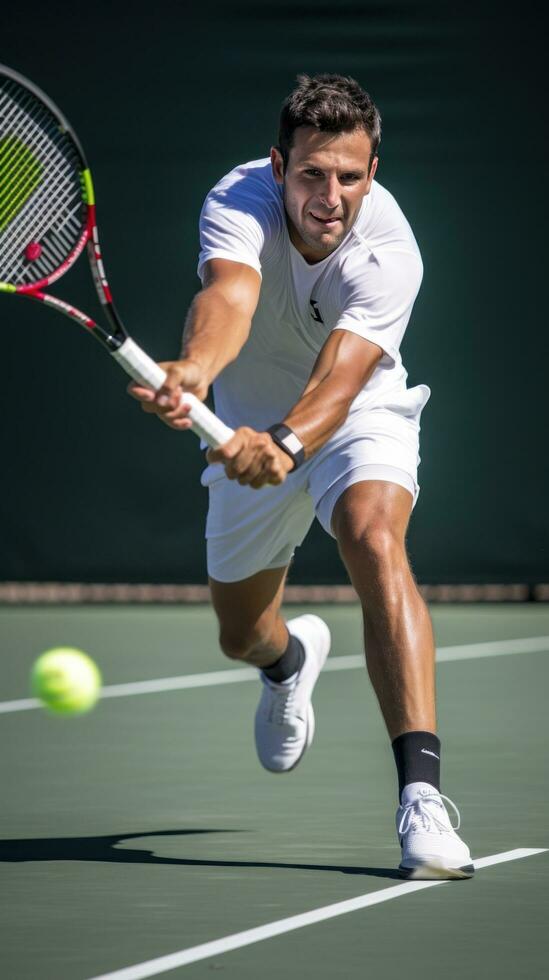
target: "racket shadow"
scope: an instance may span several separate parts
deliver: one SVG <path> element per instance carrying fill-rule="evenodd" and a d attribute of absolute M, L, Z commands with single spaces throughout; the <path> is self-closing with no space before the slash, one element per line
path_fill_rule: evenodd
<path fill-rule="evenodd" d="M 158 856 L 152 851 L 136 848 L 118 847 L 128 841 L 145 838 L 182 837 L 190 835 L 244 833 L 244 830 L 226 829 L 190 828 L 105 836 L 72 838 L 45 838 L 0 840 L 0 863 L 8 863 L 54 861 L 85 861 L 103 863 L 129 863 L 191 867 L 284 869 L 326 872 L 401 880 L 396 870 L 391 868 L 285 862 L 194 859 Z"/>

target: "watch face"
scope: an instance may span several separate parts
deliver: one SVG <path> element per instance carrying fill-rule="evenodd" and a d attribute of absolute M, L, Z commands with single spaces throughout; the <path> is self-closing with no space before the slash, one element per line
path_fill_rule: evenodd
<path fill-rule="evenodd" d="M 289 451 L 293 454 L 298 454 L 303 448 L 302 444 L 294 432 L 290 432 L 283 440 L 284 444 Z"/>

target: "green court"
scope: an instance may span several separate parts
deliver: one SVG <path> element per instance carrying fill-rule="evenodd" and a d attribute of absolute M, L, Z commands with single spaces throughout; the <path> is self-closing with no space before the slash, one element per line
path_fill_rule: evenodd
<path fill-rule="evenodd" d="M 463 836 L 476 859 L 490 859 L 471 881 L 415 885 L 396 877 L 399 854 L 394 828 L 395 778 L 391 749 L 361 659 L 361 627 L 358 606 L 307 606 L 324 617 L 333 632 L 333 652 L 315 690 L 316 741 L 300 767 L 284 777 L 263 772 L 255 758 L 252 728 L 259 683 L 250 670 L 224 659 L 217 649 L 215 619 L 209 607 L 21 608 L 1 610 L 3 677 L 0 711 L 2 738 L 2 937 L 0 975 L 5 979 L 82 980 L 99 977 L 129 980 L 147 976 L 253 978 L 423 978 L 429 970 L 453 978 L 535 978 L 546 972 L 549 853 L 547 763 L 549 660 L 549 607 L 539 604 L 432 607 L 439 653 L 438 684 L 440 730 L 444 748 L 442 789 L 461 808 Z M 60 644 L 80 646 L 96 659 L 104 674 L 105 697 L 90 715 L 75 719 L 52 718 L 29 702 L 28 671 L 41 650 Z M 283 924 L 284 920 L 331 906 L 333 910 Z M 237 935 L 264 926 L 270 928 L 249 937 Z"/>

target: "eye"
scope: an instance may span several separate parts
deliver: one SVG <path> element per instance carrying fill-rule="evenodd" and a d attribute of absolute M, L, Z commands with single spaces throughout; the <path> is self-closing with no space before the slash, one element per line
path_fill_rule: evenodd
<path fill-rule="evenodd" d="M 341 183 L 352 183 L 356 182 L 360 180 L 362 175 L 355 173 L 346 173 L 341 176 Z"/>
<path fill-rule="evenodd" d="M 316 169 L 313 168 L 309 168 L 304 171 L 305 175 L 310 177 L 317 178 L 322 176 L 322 172 Z"/>

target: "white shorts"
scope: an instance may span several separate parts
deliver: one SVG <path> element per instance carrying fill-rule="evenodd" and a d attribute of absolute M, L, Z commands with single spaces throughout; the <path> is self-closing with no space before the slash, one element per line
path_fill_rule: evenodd
<path fill-rule="evenodd" d="M 206 528 L 208 573 L 215 581 L 232 582 L 247 578 L 262 570 L 289 565 L 295 548 L 303 542 L 315 516 L 332 537 L 331 518 L 336 501 L 344 490 L 355 483 L 367 480 L 388 480 L 404 487 L 412 494 L 414 506 L 419 492 L 418 482 L 420 414 L 431 393 L 426 386 L 421 385 L 397 394 L 393 403 L 388 402 L 380 407 L 350 413 L 345 423 L 317 453 L 279 486 L 269 486 L 255 490 L 227 479 L 222 464 L 209 465 L 202 474 L 202 484 L 209 488 L 209 507 Z"/>

